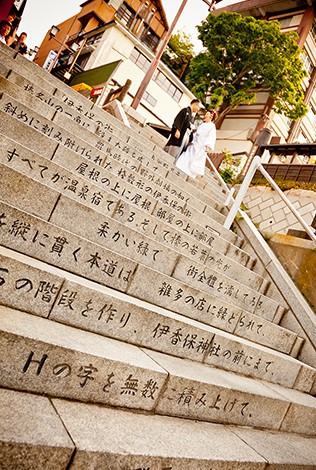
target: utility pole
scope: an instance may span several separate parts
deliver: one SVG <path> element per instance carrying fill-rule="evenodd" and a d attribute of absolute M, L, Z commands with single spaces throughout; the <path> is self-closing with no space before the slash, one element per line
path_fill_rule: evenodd
<path fill-rule="evenodd" d="M 181 5 L 175 17 L 158 50 L 156 55 L 144 77 L 144 78 L 139 87 L 136 93 L 133 101 L 131 107 L 136 110 L 153 75 L 158 66 L 160 59 L 167 44 L 168 43 L 176 24 L 188 0 L 183 0 Z"/>
<path fill-rule="evenodd" d="M 140 85 L 136 93 L 133 101 L 131 107 L 136 110 L 153 75 L 158 66 L 159 61 L 170 38 L 178 20 L 187 3 L 188 0 L 183 0 L 181 5 L 174 19 L 159 48 L 154 59 L 145 75 L 143 80 Z M 201 0 L 208 5 L 210 12 L 215 8 L 215 4 L 223 0 Z"/>

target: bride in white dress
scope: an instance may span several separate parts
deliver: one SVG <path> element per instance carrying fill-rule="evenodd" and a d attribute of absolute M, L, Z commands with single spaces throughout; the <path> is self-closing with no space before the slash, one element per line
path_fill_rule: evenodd
<path fill-rule="evenodd" d="M 175 164 L 177 168 L 181 170 L 194 179 L 198 175 L 204 175 L 207 152 L 214 150 L 216 139 L 216 128 L 213 121 L 217 118 L 217 114 L 215 110 L 205 112 L 204 121 L 198 128 L 194 135 L 192 142 L 182 154 L 178 158 Z"/>

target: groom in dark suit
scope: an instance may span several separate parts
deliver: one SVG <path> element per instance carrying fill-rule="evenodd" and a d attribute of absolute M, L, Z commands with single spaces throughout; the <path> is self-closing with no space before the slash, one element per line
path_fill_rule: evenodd
<path fill-rule="evenodd" d="M 179 112 L 174 121 L 172 127 L 170 136 L 164 148 L 164 150 L 170 154 L 177 159 L 183 149 L 187 144 L 189 140 L 189 136 L 186 130 L 190 129 L 193 124 L 195 114 L 197 113 L 200 107 L 200 101 L 197 99 L 193 99 L 188 107 L 184 108 Z"/>

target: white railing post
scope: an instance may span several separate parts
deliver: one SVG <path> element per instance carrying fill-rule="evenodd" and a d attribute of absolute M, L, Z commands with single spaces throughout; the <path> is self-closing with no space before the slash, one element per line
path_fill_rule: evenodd
<path fill-rule="evenodd" d="M 235 188 L 233 186 L 230 190 L 228 196 L 227 194 L 227 199 L 226 199 L 224 204 L 227 208 L 228 207 L 231 201 L 231 200 L 235 200 L 233 198 L 235 192 Z"/>
<path fill-rule="evenodd" d="M 225 182 L 219 173 L 214 164 L 208 155 L 206 157 L 213 171 L 219 182 L 224 188 L 228 193 L 229 191 L 229 189 Z"/>
<path fill-rule="evenodd" d="M 235 200 L 233 197 L 233 188 L 230 190 L 215 167 L 213 163 L 207 155 L 207 158 L 217 178 L 229 193 L 225 202 L 225 206 L 227 207 L 230 201 L 233 200 L 233 204 L 228 214 L 223 226 L 229 230 L 238 211 L 242 213 L 244 212 L 240 210 L 240 206 L 251 182 L 256 170 L 259 170 L 272 187 L 273 187 L 303 227 L 313 241 L 316 242 L 316 235 L 312 227 L 307 224 L 292 204 L 262 165 L 260 156 L 256 155 L 253 160 L 249 168 L 241 185 Z"/>
<path fill-rule="evenodd" d="M 261 158 L 256 155 L 253 160 L 249 168 L 239 189 L 238 193 L 230 210 L 224 223 L 224 228 L 230 229 L 231 226 L 239 209 L 242 202 L 250 184 L 254 174 L 261 164 Z"/>

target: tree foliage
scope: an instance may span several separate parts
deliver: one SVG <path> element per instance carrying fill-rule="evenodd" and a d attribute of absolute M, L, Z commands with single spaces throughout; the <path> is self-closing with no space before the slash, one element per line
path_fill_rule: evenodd
<path fill-rule="evenodd" d="M 181 76 L 182 73 L 185 67 L 194 55 L 194 46 L 191 40 L 191 36 L 183 31 L 178 30 L 174 35 L 172 35 L 162 56 L 163 61 L 177 76 Z"/>
<path fill-rule="evenodd" d="M 188 79 L 192 87 L 192 91 L 204 102 L 206 93 L 210 96 L 210 106 L 216 108 L 220 107 L 220 115 L 224 115 L 230 110 L 242 105 L 255 103 L 258 91 L 269 91 L 274 101 L 274 110 L 278 113 L 282 113 L 292 120 L 297 120 L 306 114 L 307 108 L 304 102 L 304 95 L 302 87 L 302 80 L 307 75 L 300 57 L 300 49 L 297 43 L 297 33 L 293 31 L 282 33 L 279 22 L 275 21 L 257 20 L 252 17 L 244 17 L 237 13 L 224 12 L 216 16 L 212 13 L 198 26 L 199 38 L 203 42 L 204 49 L 191 61 Z"/>

